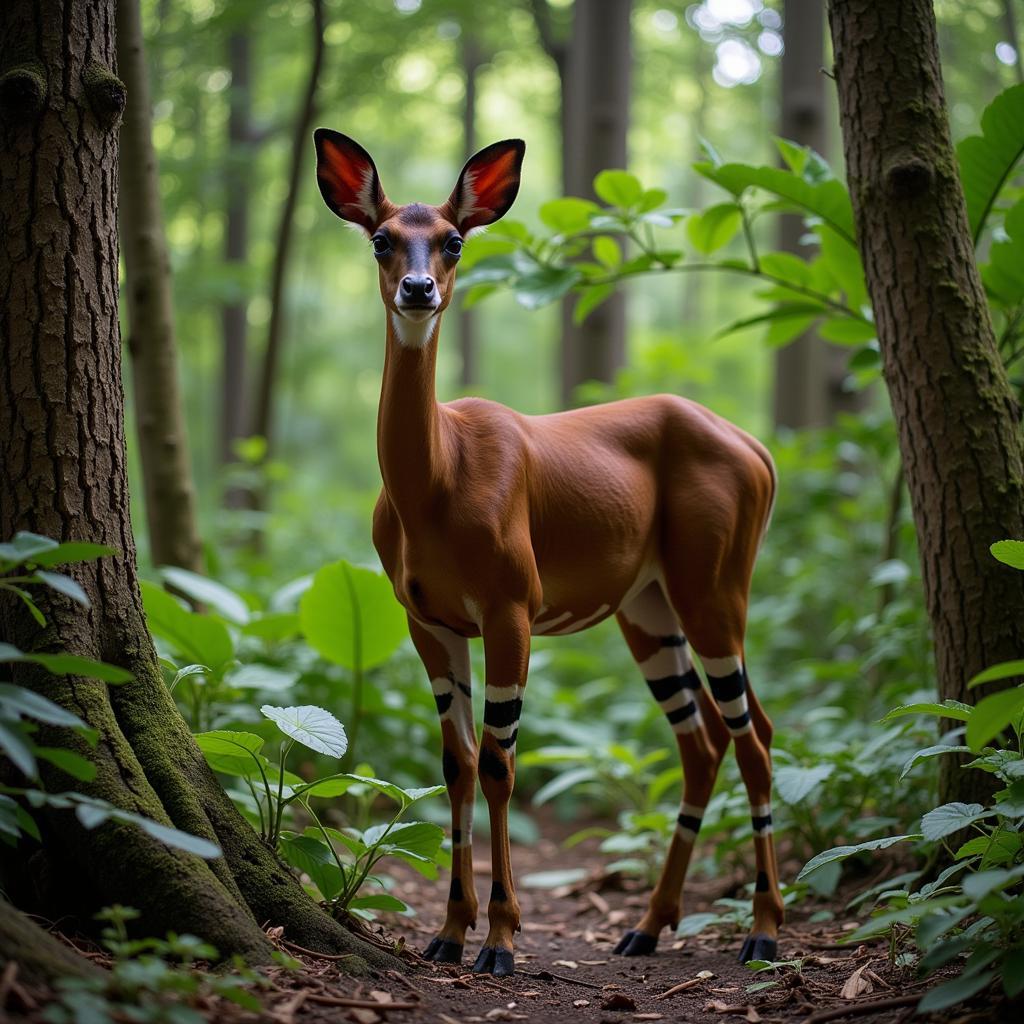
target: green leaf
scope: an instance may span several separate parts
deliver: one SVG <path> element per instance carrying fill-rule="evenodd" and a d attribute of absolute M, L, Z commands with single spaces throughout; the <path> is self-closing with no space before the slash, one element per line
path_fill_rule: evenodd
<path fill-rule="evenodd" d="M 191 662 L 207 665 L 216 672 L 234 657 L 234 646 L 226 626 L 218 620 L 187 610 L 179 600 L 157 585 L 143 580 L 141 588 L 148 625 L 152 632 L 169 642 L 176 652 Z"/>
<path fill-rule="evenodd" d="M 920 839 L 921 834 L 908 834 L 871 840 L 860 844 L 840 846 L 817 854 L 807 862 L 797 876 L 796 881 L 803 881 L 806 877 L 827 864 L 837 861 L 841 861 L 859 853 L 885 849 L 901 842 Z"/>
<path fill-rule="evenodd" d="M 570 868 L 528 873 L 519 880 L 523 888 L 532 889 L 553 889 L 568 885 L 572 885 L 585 879 L 588 872 L 582 868 Z"/>
<path fill-rule="evenodd" d="M 313 584 L 302 597 L 300 603 L 300 619 L 303 631 L 309 644 L 326 659 L 350 669 L 371 668 L 387 660 L 408 634 L 406 612 L 395 598 L 391 583 L 384 574 L 339 561 L 321 568 L 314 577 Z"/>
<path fill-rule="evenodd" d="M 962 884 L 963 893 L 977 903 L 994 890 L 1002 890 L 1010 885 L 1018 882 L 1024 874 L 1024 864 L 1014 868 L 1002 869 L 970 873 L 964 877 Z"/>
<path fill-rule="evenodd" d="M 28 689 L 3 682 L 0 686 L 0 718 L 8 719 L 26 716 L 47 724 L 85 730 L 89 728 L 80 717 L 52 701 Z M 16 660 L 3 658 L 0 651 L 0 660 Z"/>
<path fill-rule="evenodd" d="M 377 893 L 372 895 L 360 896 L 353 899 L 348 903 L 348 909 L 355 909 L 376 910 L 402 913 L 409 909 L 403 901 L 388 893 Z"/>
<path fill-rule="evenodd" d="M 812 184 L 790 171 L 768 166 L 757 167 L 736 163 L 728 163 L 717 167 L 707 162 L 698 162 L 693 167 L 702 175 L 738 197 L 749 188 L 756 187 L 775 195 L 789 206 L 820 218 L 850 244 L 855 245 L 853 214 L 847 189 L 837 180 L 833 179 Z"/>
<path fill-rule="evenodd" d="M 295 612 L 269 612 L 250 619 L 240 630 L 246 635 L 255 637 L 268 643 L 280 642 L 291 639 L 301 633 L 300 616 Z"/>
<path fill-rule="evenodd" d="M 976 706 L 967 724 L 966 741 L 973 751 L 978 751 L 1007 727 L 1016 722 L 1024 710 L 1024 687 L 1018 687 L 993 694 L 982 699 Z"/>
<path fill-rule="evenodd" d="M 1014 660 L 992 666 L 973 677 L 968 683 L 969 689 L 989 682 L 1024 676 L 1024 660 Z"/>
<path fill-rule="evenodd" d="M 721 921 L 721 916 L 715 913 L 705 912 L 688 915 L 682 918 L 676 929 L 676 935 L 682 938 L 695 936 L 701 933 L 708 927 Z"/>
<path fill-rule="evenodd" d="M 18 727 L 11 728 L 7 723 L 0 721 L 0 752 L 10 760 L 18 770 L 27 777 L 33 779 L 37 778 L 37 765 L 31 747 L 21 733 Z"/>
<path fill-rule="evenodd" d="M 563 197 L 546 202 L 540 207 L 539 215 L 542 222 L 554 231 L 564 235 L 579 233 L 589 228 L 591 214 L 600 212 L 600 207 L 592 201 L 575 197 Z"/>
<path fill-rule="evenodd" d="M 820 315 L 824 309 L 817 303 L 788 303 L 778 305 L 767 312 L 735 321 L 715 333 L 715 338 L 720 338 L 754 326 L 759 326 L 779 320 L 788 321 L 795 319 L 802 319 L 808 316 L 814 317 Z"/>
<path fill-rule="evenodd" d="M 794 339 L 802 335 L 812 327 L 817 318 L 816 314 L 775 318 L 770 324 L 765 337 L 765 342 L 769 347 L 778 348 L 784 346 Z"/>
<path fill-rule="evenodd" d="M 622 251 L 617 241 L 612 237 L 605 235 L 601 235 L 594 238 L 592 242 L 592 247 L 595 259 L 609 269 L 613 269 L 622 263 Z"/>
<path fill-rule="evenodd" d="M 686 222 L 686 231 L 691 244 L 700 252 L 704 254 L 712 253 L 728 244 L 735 236 L 742 226 L 742 215 L 740 207 L 735 203 L 725 203 L 712 206 L 688 218 Z"/>
<path fill-rule="evenodd" d="M 849 345 L 860 345 L 873 340 L 877 337 L 877 330 L 873 324 L 846 316 L 837 316 L 824 321 L 820 327 L 818 332 L 821 337 L 836 344 Z"/>
<path fill-rule="evenodd" d="M 594 782 L 598 777 L 596 769 L 588 766 L 583 766 L 571 769 L 555 776 L 535 792 L 532 800 L 533 806 L 540 806 L 557 796 L 582 782 Z"/>
<path fill-rule="evenodd" d="M 516 299 L 524 307 L 532 311 L 564 297 L 583 277 L 577 269 L 570 267 L 542 267 L 532 273 L 524 275 L 514 282 L 513 287 Z"/>
<path fill-rule="evenodd" d="M 644 191 L 638 203 L 638 209 L 642 214 L 656 209 L 661 206 L 667 201 L 668 193 L 664 190 L 660 188 L 651 188 Z"/>
<path fill-rule="evenodd" d="M 409 822 L 394 826 L 383 841 L 381 845 L 394 855 L 409 854 L 431 860 L 436 857 L 444 839 L 444 830 L 438 825 L 428 822 Z"/>
<path fill-rule="evenodd" d="M 940 703 L 932 702 L 923 702 L 900 706 L 889 711 L 880 721 L 883 723 L 896 718 L 912 714 L 926 714 L 968 722 L 974 710 L 973 706 L 949 698 Z"/>
<path fill-rule="evenodd" d="M 197 603 L 207 606 L 229 621 L 237 625 L 244 625 L 251 619 L 251 613 L 246 603 L 238 594 L 216 581 L 179 567 L 165 566 L 160 569 L 161 577 L 174 589 L 184 594 Z"/>
<path fill-rule="evenodd" d="M 15 565 L 34 561 L 34 556 L 40 555 L 44 552 L 56 550 L 59 546 L 57 541 L 50 538 L 25 531 L 20 531 L 13 536 L 12 542 L 0 544 L 0 558 Z"/>
<path fill-rule="evenodd" d="M 922 761 L 949 753 L 970 753 L 970 748 L 965 746 L 945 744 L 938 744 L 917 751 L 906 761 L 899 777 L 899 781 L 903 780 L 916 765 Z"/>
<path fill-rule="evenodd" d="M 62 653 L 56 654 L 27 654 L 6 643 L 0 643 L 0 662 L 28 662 L 41 665 L 49 672 L 56 675 L 72 675 L 97 679 L 111 683 L 125 683 L 133 678 L 131 673 L 116 666 L 75 655 Z"/>
<path fill-rule="evenodd" d="M 984 228 L 988 215 L 1003 186 L 1024 152 L 1024 85 L 1018 84 L 1003 91 L 986 107 L 981 119 L 982 134 L 963 139 L 956 148 L 972 236 L 976 246 Z"/>
<path fill-rule="evenodd" d="M 1024 570 L 1024 541 L 1014 540 L 1004 540 L 993 543 L 990 547 L 991 554 L 1002 563 L 1017 569 Z"/>
<path fill-rule="evenodd" d="M 223 774 L 246 778 L 259 776 L 258 762 L 266 767 L 269 762 L 259 756 L 264 742 L 262 738 L 251 733 L 222 730 L 194 734 L 194 739 L 212 769 Z"/>
<path fill-rule="evenodd" d="M 77 780 L 89 782 L 95 778 L 97 770 L 95 764 L 81 755 L 65 748 L 35 747 L 35 754 L 39 759 L 44 760 L 56 766 Z"/>
<path fill-rule="evenodd" d="M 279 838 L 279 847 L 282 855 L 288 863 L 309 875 L 325 899 L 330 900 L 335 898 L 342 890 L 344 884 L 342 875 L 332 853 L 323 841 L 308 835 L 298 835 L 282 832 Z"/>
<path fill-rule="evenodd" d="M 467 271 L 474 266 L 482 259 L 492 256 L 509 254 L 515 251 L 517 246 L 515 241 L 496 237 L 492 235 L 479 235 L 471 238 L 465 244 L 459 264 L 460 273 Z"/>
<path fill-rule="evenodd" d="M 935 841 L 968 827 L 975 822 L 991 815 L 995 812 L 985 810 L 982 805 L 974 803 L 952 802 L 931 810 L 923 816 L 921 823 L 921 832 L 926 840 Z"/>
<path fill-rule="evenodd" d="M 595 193 L 603 200 L 610 205 L 622 208 L 627 208 L 642 203 L 645 192 L 638 178 L 624 170 L 602 170 L 595 178 L 593 184 Z"/>
<path fill-rule="evenodd" d="M 339 758 L 344 755 L 348 747 L 348 742 L 344 727 L 330 712 L 312 705 L 281 707 L 263 705 L 260 710 L 263 715 L 276 723 L 280 730 L 293 739 L 315 751 Z"/>
<path fill-rule="evenodd" d="M 89 598 L 79 583 L 67 575 L 43 570 L 39 570 L 35 574 L 36 578 L 84 607 L 89 608 L 90 604 Z"/>
<path fill-rule="evenodd" d="M 1002 974 L 1004 991 L 1010 999 L 1014 999 L 1024 991 L 1024 948 L 1019 947 L 1008 950 L 1004 955 L 1002 966 Z"/>
<path fill-rule="evenodd" d="M 833 774 L 836 765 L 827 763 L 806 767 L 787 765 L 781 766 L 775 770 L 774 777 L 775 788 L 782 800 L 789 804 L 799 804 L 819 785 Z"/>
<path fill-rule="evenodd" d="M 574 323 L 578 325 L 583 323 L 591 312 L 614 293 L 614 286 L 609 283 L 591 286 L 582 291 L 574 309 L 573 316 Z"/>
<path fill-rule="evenodd" d="M 996 976 L 993 970 L 967 977 L 962 976 L 946 982 L 925 993 L 916 1008 L 915 1013 L 919 1015 L 944 1009 L 962 1002 L 986 988 Z"/>

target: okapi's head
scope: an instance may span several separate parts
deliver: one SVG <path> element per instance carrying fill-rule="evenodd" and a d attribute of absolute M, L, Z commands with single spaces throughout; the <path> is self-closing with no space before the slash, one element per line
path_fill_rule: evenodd
<path fill-rule="evenodd" d="M 466 163 L 448 200 L 438 207 L 415 203 L 398 207 L 385 197 L 373 159 L 357 142 L 342 134 L 322 127 L 314 133 L 317 156 L 317 179 L 324 201 L 335 214 L 364 232 L 371 242 L 379 270 L 380 291 L 400 343 L 414 347 L 424 346 L 432 337 L 437 315 L 450 304 L 457 267 L 465 238 L 502 217 L 512 205 L 518 191 L 525 144 L 521 139 L 496 142 L 477 153 Z"/>

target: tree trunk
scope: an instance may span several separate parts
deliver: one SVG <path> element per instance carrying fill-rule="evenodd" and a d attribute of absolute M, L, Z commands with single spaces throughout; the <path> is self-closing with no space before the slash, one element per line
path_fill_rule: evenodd
<path fill-rule="evenodd" d="M 1003 0 L 1003 23 L 1009 42 L 1015 51 L 1016 57 L 1014 64 L 1014 70 L 1018 82 L 1024 82 L 1024 57 L 1020 49 L 1016 14 L 1014 7 L 1016 0 Z"/>
<path fill-rule="evenodd" d="M 632 54 L 631 41 L 631 0 L 589 0 L 574 5 L 573 29 L 566 73 L 563 77 L 563 176 L 566 194 L 594 198 L 593 179 L 602 169 L 626 167 Z M 571 404 L 576 387 L 588 380 L 611 382 L 626 358 L 626 298 L 621 289 L 591 313 L 583 325 L 573 324 L 574 296 L 564 299 L 562 309 L 562 400 L 565 405 Z"/>
<path fill-rule="evenodd" d="M 139 0 L 120 0 L 117 12 L 117 57 L 129 98 L 120 132 L 120 228 L 124 257 L 129 329 L 128 348 L 132 358 L 135 410 L 151 558 L 155 565 L 176 565 L 195 571 L 202 570 L 202 550 L 196 518 L 195 495 L 178 372 L 170 267 L 163 227 L 157 161 L 152 142 L 151 106 Z"/>
<path fill-rule="evenodd" d="M 1020 413 L 998 354 L 988 307 L 977 269 L 948 126 L 932 5 L 928 0 L 831 0 L 829 7 L 846 163 L 859 245 L 876 320 L 885 376 L 895 417 L 919 543 L 926 603 L 934 631 L 939 696 L 968 701 L 977 695 L 966 690 L 968 679 L 991 664 L 1020 657 L 1024 649 L 1024 576 L 994 561 L 987 548 L 997 539 L 1024 537 L 1024 473 Z M 967 800 L 987 790 L 982 772 L 961 772 L 951 758 L 945 758 L 939 785 L 943 800 Z"/>
<path fill-rule="evenodd" d="M 466 31 L 462 46 L 462 56 L 465 90 L 463 117 L 464 161 L 468 161 L 477 149 L 475 124 L 476 114 L 477 73 L 483 59 L 478 40 Z M 458 329 L 461 356 L 460 385 L 463 390 L 469 390 L 477 384 L 479 376 L 478 366 L 477 311 L 472 308 L 464 308 L 460 305 L 458 316 Z"/>
<path fill-rule="evenodd" d="M 302 103 L 295 123 L 289 184 L 277 231 L 271 280 L 270 297 L 271 308 L 266 348 L 260 377 L 255 418 L 251 433 L 264 437 L 269 454 L 273 440 L 274 394 L 279 372 L 281 348 L 283 343 L 285 306 L 284 287 L 292 247 L 294 215 L 301 186 L 310 156 L 309 150 L 316 97 L 323 63 L 325 22 L 323 0 L 311 0 L 313 13 L 312 25 L 313 31 L 310 70 Z"/>
<path fill-rule="evenodd" d="M 229 268 L 237 270 L 244 268 L 248 259 L 249 231 L 249 183 L 252 173 L 250 158 L 253 145 L 251 114 L 251 46 L 248 31 L 240 28 L 228 38 L 228 57 L 231 74 L 226 192 L 225 260 Z M 246 415 L 247 295 L 236 295 L 222 305 L 223 350 L 222 354 L 220 458 L 222 465 L 235 461 L 234 444 L 247 433 Z M 230 506 L 241 504 L 239 494 L 229 492 L 225 497 Z"/>
<path fill-rule="evenodd" d="M 100 733 L 95 750 L 66 730 L 39 728 L 39 743 L 73 748 L 98 768 L 94 781 L 74 784 L 79 791 L 219 843 L 224 855 L 209 862 L 164 845 L 130 825 L 108 823 L 89 831 L 68 811 L 38 812 L 46 854 L 63 865 L 83 903 L 95 907 L 117 902 L 139 908 L 147 933 L 192 932 L 215 945 L 223 957 L 238 953 L 257 963 L 272 952 L 261 923 L 282 924 L 290 938 L 312 948 L 356 951 L 378 963 L 389 960 L 358 941 L 319 909 L 244 821 L 211 773 L 164 685 L 141 607 L 127 489 L 117 292 L 117 131 L 126 91 L 115 75 L 114 0 L 10 0 L 0 6 L 0 301 L 0 537 L 27 529 L 62 540 L 93 540 L 117 549 L 118 555 L 69 567 L 92 602 L 87 611 L 56 592 L 38 593 L 47 626 L 40 627 L 20 603 L 0 602 L 0 637 L 27 651 L 62 649 L 122 666 L 134 674 L 132 683 L 109 688 L 95 680 L 51 677 L 22 664 L 14 665 L 13 680 L 73 710 Z M 47 790 L 62 791 L 69 779 L 52 766 L 43 775 Z M 5 931 L 0 940 L 8 957 L 16 940 Z"/>

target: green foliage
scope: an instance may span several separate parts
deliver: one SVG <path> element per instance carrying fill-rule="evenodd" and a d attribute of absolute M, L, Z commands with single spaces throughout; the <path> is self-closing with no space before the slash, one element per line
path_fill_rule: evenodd
<path fill-rule="evenodd" d="M 202 1024 L 211 1014 L 223 1013 L 222 1000 L 251 1013 L 262 1013 L 262 1002 L 254 990 L 268 986 L 268 980 L 236 958 L 227 971 L 208 972 L 198 965 L 218 959 L 218 950 L 194 936 L 168 933 L 166 938 L 128 939 L 127 924 L 140 916 L 133 908 L 116 905 L 103 909 L 95 918 L 108 924 L 102 931 L 104 947 L 116 958 L 109 972 L 95 977 L 60 979 L 57 996 L 42 1013 L 47 1024 L 99 1024 L 127 1020 L 144 1024 Z M 277 958 L 283 967 L 291 966 L 282 957 Z"/>

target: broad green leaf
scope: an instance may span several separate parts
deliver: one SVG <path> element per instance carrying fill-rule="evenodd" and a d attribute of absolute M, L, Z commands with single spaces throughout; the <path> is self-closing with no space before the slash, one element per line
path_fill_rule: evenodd
<path fill-rule="evenodd" d="M 917 751 L 906 761 L 899 777 L 901 782 L 917 764 L 927 759 L 949 753 L 970 753 L 970 747 L 946 744 L 938 744 Z"/>
<path fill-rule="evenodd" d="M 250 610 L 244 600 L 237 594 L 219 582 L 179 567 L 165 566 L 160 569 L 160 573 L 165 582 L 197 603 L 207 606 L 227 620 L 237 625 L 245 625 L 251 618 Z"/>
<path fill-rule="evenodd" d="M 37 758 L 49 762 L 79 781 L 91 781 L 95 778 L 97 770 L 95 764 L 81 755 L 71 750 L 65 748 L 37 747 L 34 752 Z"/>
<path fill-rule="evenodd" d="M 582 291 L 574 309 L 573 316 L 574 323 L 578 325 L 583 323 L 591 312 L 614 293 L 614 286 L 609 283 L 587 287 Z"/>
<path fill-rule="evenodd" d="M 323 567 L 315 574 L 313 584 L 300 599 L 300 618 L 303 631 L 309 644 L 326 659 L 350 669 L 371 668 L 387 660 L 407 635 L 407 620 L 405 611 L 395 598 L 391 583 L 384 574 L 340 561 Z"/>
<path fill-rule="evenodd" d="M 812 148 L 781 137 L 775 137 L 774 141 L 782 157 L 791 171 L 810 183 L 816 183 L 834 178 L 834 173 L 825 159 Z"/>
<path fill-rule="evenodd" d="M 190 664 L 176 670 L 173 678 L 168 688 L 173 692 L 177 685 L 185 679 L 195 676 L 204 676 L 210 673 L 209 667 L 204 665 Z"/>
<path fill-rule="evenodd" d="M 978 702 L 967 724 L 966 741 L 973 751 L 978 751 L 1007 727 L 1017 722 L 1024 710 L 1024 687 L 1018 687 L 990 695 Z"/>
<path fill-rule="evenodd" d="M 814 229 L 820 240 L 820 248 L 816 264 L 820 271 L 830 279 L 832 286 L 821 289 L 827 292 L 838 290 L 844 294 L 846 306 L 856 312 L 861 312 L 869 305 L 866 281 L 859 251 L 850 241 L 826 224 L 817 224 Z"/>
<path fill-rule="evenodd" d="M 348 748 L 348 742 L 344 727 L 330 712 L 312 705 L 281 707 L 263 705 L 260 710 L 263 715 L 275 722 L 282 732 L 311 749 L 338 758 L 342 757 Z"/>
<path fill-rule="evenodd" d="M 226 626 L 219 620 L 187 610 L 179 600 L 154 583 L 142 581 L 141 588 L 148 625 L 153 633 L 167 641 L 176 652 L 192 662 L 207 665 L 216 672 L 223 668 L 234 656 L 234 646 Z"/>
<path fill-rule="evenodd" d="M 644 191 L 637 205 L 640 212 L 645 213 L 656 209 L 664 204 L 668 197 L 668 193 L 664 189 L 658 188 L 651 188 Z M 668 213 L 671 211 L 664 211 L 663 212 Z"/>
<path fill-rule="evenodd" d="M 595 178 L 593 184 L 595 193 L 603 200 L 610 205 L 625 208 L 640 204 L 644 197 L 644 190 L 639 180 L 629 172 L 614 169 L 601 171 Z"/>
<path fill-rule="evenodd" d="M 591 782 L 599 778 L 596 769 L 588 766 L 582 766 L 561 773 L 550 780 L 535 792 L 532 800 L 533 806 L 540 806 L 557 796 L 583 782 Z"/>
<path fill-rule="evenodd" d="M 241 627 L 241 631 L 246 635 L 255 637 L 268 643 L 280 642 L 297 636 L 301 632 L 300 617 L 296 612 L 270 612 L 252 618 L 248 623 Z"/>
<path fill-rule="evenodd" d="M 935 841 L 968 827 L 975 822 L 990 816 L 995 812 L 985 810 L 982 805 L 974 803 L 952 802 L 933 809 L 924 815 L 921 822 L 921 832 L 926 840 Z"/>
<path fill-rule="evenodd" d="M 704 254 L 712 253 L 728 244 L 735 236 L 742 226 L 742 213 L 737 203 L 724 203 L 712 206 L 688 218 L 686 222 L 686 231 L 691 244 L 700 252 Z"/>
<path fill-rule="evenodd" d="M 484 299 L 500 290 L 500 286 L 496 284 L 478 283 L 463 291 L 462 306 L 463 309 L 469 309 L 475 306 Z M 458 282 L 456 287 L 458 290 Z"/>
<path fill-rule="evenodd" d="M 607 268 L 612 269 L 620 265 L 622 261 L 622 252 L 617 240 L 604 234 L 593 238 L 592 245 L 594 257 Z"/>
<path fill-rule="evenodd" d="M 570 868 L 528 873 L 519 880 L 523 888 L 532 889 L 553 889 L 568 885 L 572 885 L 585 879 L 588 872 L 582 868 Z"/>
<path fill-rule="evenodd" d="M 279 838 L 281 854 L 288 863 L 309 875 L 325 899 L 330 900 L 335 898 L 343 889 L 343 878 L 333 855 L 322 840 L 306 835 L 298 835 L 282 832 Z"/>
<path fill-rule="evenodd" d="M 3 682 L 0 686 L 0 718 L 8 718 L 26 716 L 48 724 L 78 729 L 88 728 L 85 722 L 78 716 L 52 701 L 28 689 Z M 1 655 L 0 660 L 5 660 Z"/>
<path fill-rule="evenodd" d="M 86 608 L 90 607 L 90 601 L 84 590 L 76 580 L 64 574 L 44 570 L 40 570 L 35 573 L 35 577 L 49 586 Z"/>
<path fill-rule="evenodd" d="M 836 766 L 830 762 L 807 767 L 788 765 L 781 766 L 774 771 L 774 782 L 776 790 L 783 801 L 790 804 L 799 804 L 819 785 L 831 776 Z"/>
<path fill-rule="evenodd" d="M 31 558 L 32 564 L 42 568 L 48 568 L 53 566 L 97 559 L 105 556 L 118 554 L 117 550 L 106 545 L 84 542 L 67 542 L 37 553 Z"/>
<path fill-rule="evenodd" d="M 25 531 L 19 531 L 13 538 L 11 542 L 0 544 L 0 559 L 16 564 L 33 561 L 33 557 L 47 551 L 54 550 L 59 547 L 58 542 L 50 538 Z"/>
<path fill-rule="evenodd" d="M 460 273 L 467 271 L 481 260 L 490 256 L 511 254 L 517 248 L 516 243 L 509 239 L 498 238 L 491 235 L 478 235 L 468 240 L 465 244 L 459 264 Z"/>
<path fill-rule="evenodd" d="M 926 714 L 968 722 L 974 710 L 973 706 L 949 698 L 940 703 L 932 702 L 923 702 L 900 706 L 889 711 L 880 721 L 883 723 L 896 718 L 912 714 Z"/>
<path fill-rule="evenodd" d="M 194 734 L 195 741 L 204 753 L 221 754 L 233 754 L 244 753 L 257 754 L 261 751 L 264 744 L 263 737 L 247 732 L 227 730 L 216 730 Z"/>
<path fill-rule="evenodd" d="M 965 876 L 962 883 L 963 891 L 968 897 L 977 902 L 994 890 L 1001 890 L 1012 884 L 1017 883 L 1024 874 L 1024 864 L 1015 868 L 1001 869 L 971 873 Z"/>
<path fill-rule="evenodd" d="M 874 325 L 865 321 L 844 316 L 837 316 L 825 320 L 820 327 L 818 332 L 821 337 L 836 344 L 851 345 L 861 345 L 876 338 L 878 333 Z"/>
<path fill-rule="evenodd" d="M 30 744 L 23 736 L 18 726 L 12 726 L 0 720 L 0 752 L 10 760 L 18 770 L 27 777 L 33 779 L 37 778 L 37 765 Z"/>
<path fill-rule="evenodd" d="M 574 267 L 543 267 L 532 273 L 522 276 L 513 283 L 515 297 L 519 304 L 530 310 L 538 309 L 565 296 L 583 277 Z"/>
<path fill-rule="evenodd" d="M 824 313 L 824 308 L 816 303 L 787 303 L 776 306 L 767 312 L 735 321 L 715 333 L 716 338 L 724 337 L 745 329 L 766 324 L 778 320 L 788 321 L 809 316 L 814 317 Z"/>
<path fill-rule="evenodd" d="M 969 682 L 969 688 L 994 681 L 1024 676 L 1024 660 L 1015 660 L 995 665 L 974 676 Z"/>
<path fill-rule="evenodd" d="M 986 988 L 996 976 L 995 971 L 986 971 L 979 974 L 957 977 L 938 986 L 925 993 L 916 1007 L 915 1013 L 919 1015 L 938 1011 L 960 1003 Z"/>
<path fill-rule="evenodd" d="M 682 938 L 695 936 L 701 933 L 708 927 L 721 921 L 720 914 L 705 912 L 688 915 L 682 918 L 676 929 L 676 935 Z"/>
<path fill-rule="evenodd" d="M 29 654 L 21 651 L 9 644 L 0 643 L 0 662 L 28 662 L 40 665 L 53 675 L 72 675 L 97 679 L 111 683 L 125 683 L 133 678 L 131 673 L 117 666 L 83 657 L 66 653 L 52 654 L 47 653 Z"/>
<path fill-rule="evenodd" d="M 1024 152 L 1024 84 L 1018 84 L 1003 91 L 986 108 L 981 117 L 981 134 L 963 139 L 956 148 L 972 237 L 977 245 L 989 213 L 996 199 Z"/>
<path fill-rule="evenodd" d="M 407 803 L 410 805 L 422 799 L 440 795 L 446 792 L 446 785 L 437 785 L 433 786 L 412 788 L 407 788 L 403 790 Z"/>
<path fill-rule="evenodd" d="M 1002 563 L 1017 569 L 1024 570 L 1024 541 L 1016 540 L 1004 540 L 993 543 L 990 547 L 991 554 Z"/>
<path fill-rule="evenodd" d="M 939 897 L 932 899 L 922 900 L 895 910 L 885 912 L 873 917 L 844 938 L 844 942 L 855 942 L 887 932 L 893 924 L 915 923 L 925 916 L 939 910 L 956 905 L 961 897 Z"/>
<path fill-rule="evenodd" d="M 802 335 L 810 329 L 817 319 L 816 315 L 803 315 L 799 316 L 781 317 L 773 319 L 765 336 L 765 343 L 770 347 L 776 348 L 784 346 L 794 339 Z"/>
<path fill-rule="evenodd" d="M 397 912 L 402 913 L 409 909 L 403 901 L 388 893 L 378 893 L 370 895 L 359 896 L 348 902 L 348 909 L 359 909 Z"/>
<path fill-rule="evenodd" d="M 853 217 L 849 196 L 845 188 L 838 180 L 832 179 L 813 184 L 806 181 L 791 171 L 767 166 L 756 167 L 737 163 L 728 163 L 717 167 L 707 162 L 700 162 L 693 165 L 699 173 L 738 197 L 749 188 L 756 187 L 775 195 L 789 206 L 820 218 L 851 244 L 855 245 Z"/>
<path fill-rule="evenodd" d="M 299 679 L 299 671 L 288 670 L 261 663 L 248 663 L 232 671 L 225 680 L 228 685 L 240 689 L 280 692 L 290 690 Z"/>
<path fill-rule="evenodd" d="M 921 834 L 907 834 L 897 836 L 871 840 L 857 845 L 844 845 L 819 853 L 806 863 L 797 876 L 796 880 L 801 881 L 825 865 L 837 861 L 841 861 L 859 853 L 885 849 L 902 842 L 920 839 Z"/>
<path fill-rule="evenodd" d="M 600 207 L 592 201 L 575 197 L 563 197 L 546 202 L 540 207 L 539 214 L 541 221 L 552 230 L 561 234 L 574 234 L 589 229 L 591 214 L 600 212 Z"/>
<path fill-rule="evenodd" d="M 383 841 L 382 845 L 392 853 L 407 853 L 416 856 L 431 859 L 436 856 L 444 839 L 444 830 L 438 825 L 428 822 L 408 822 L 394 826 Z"/>

